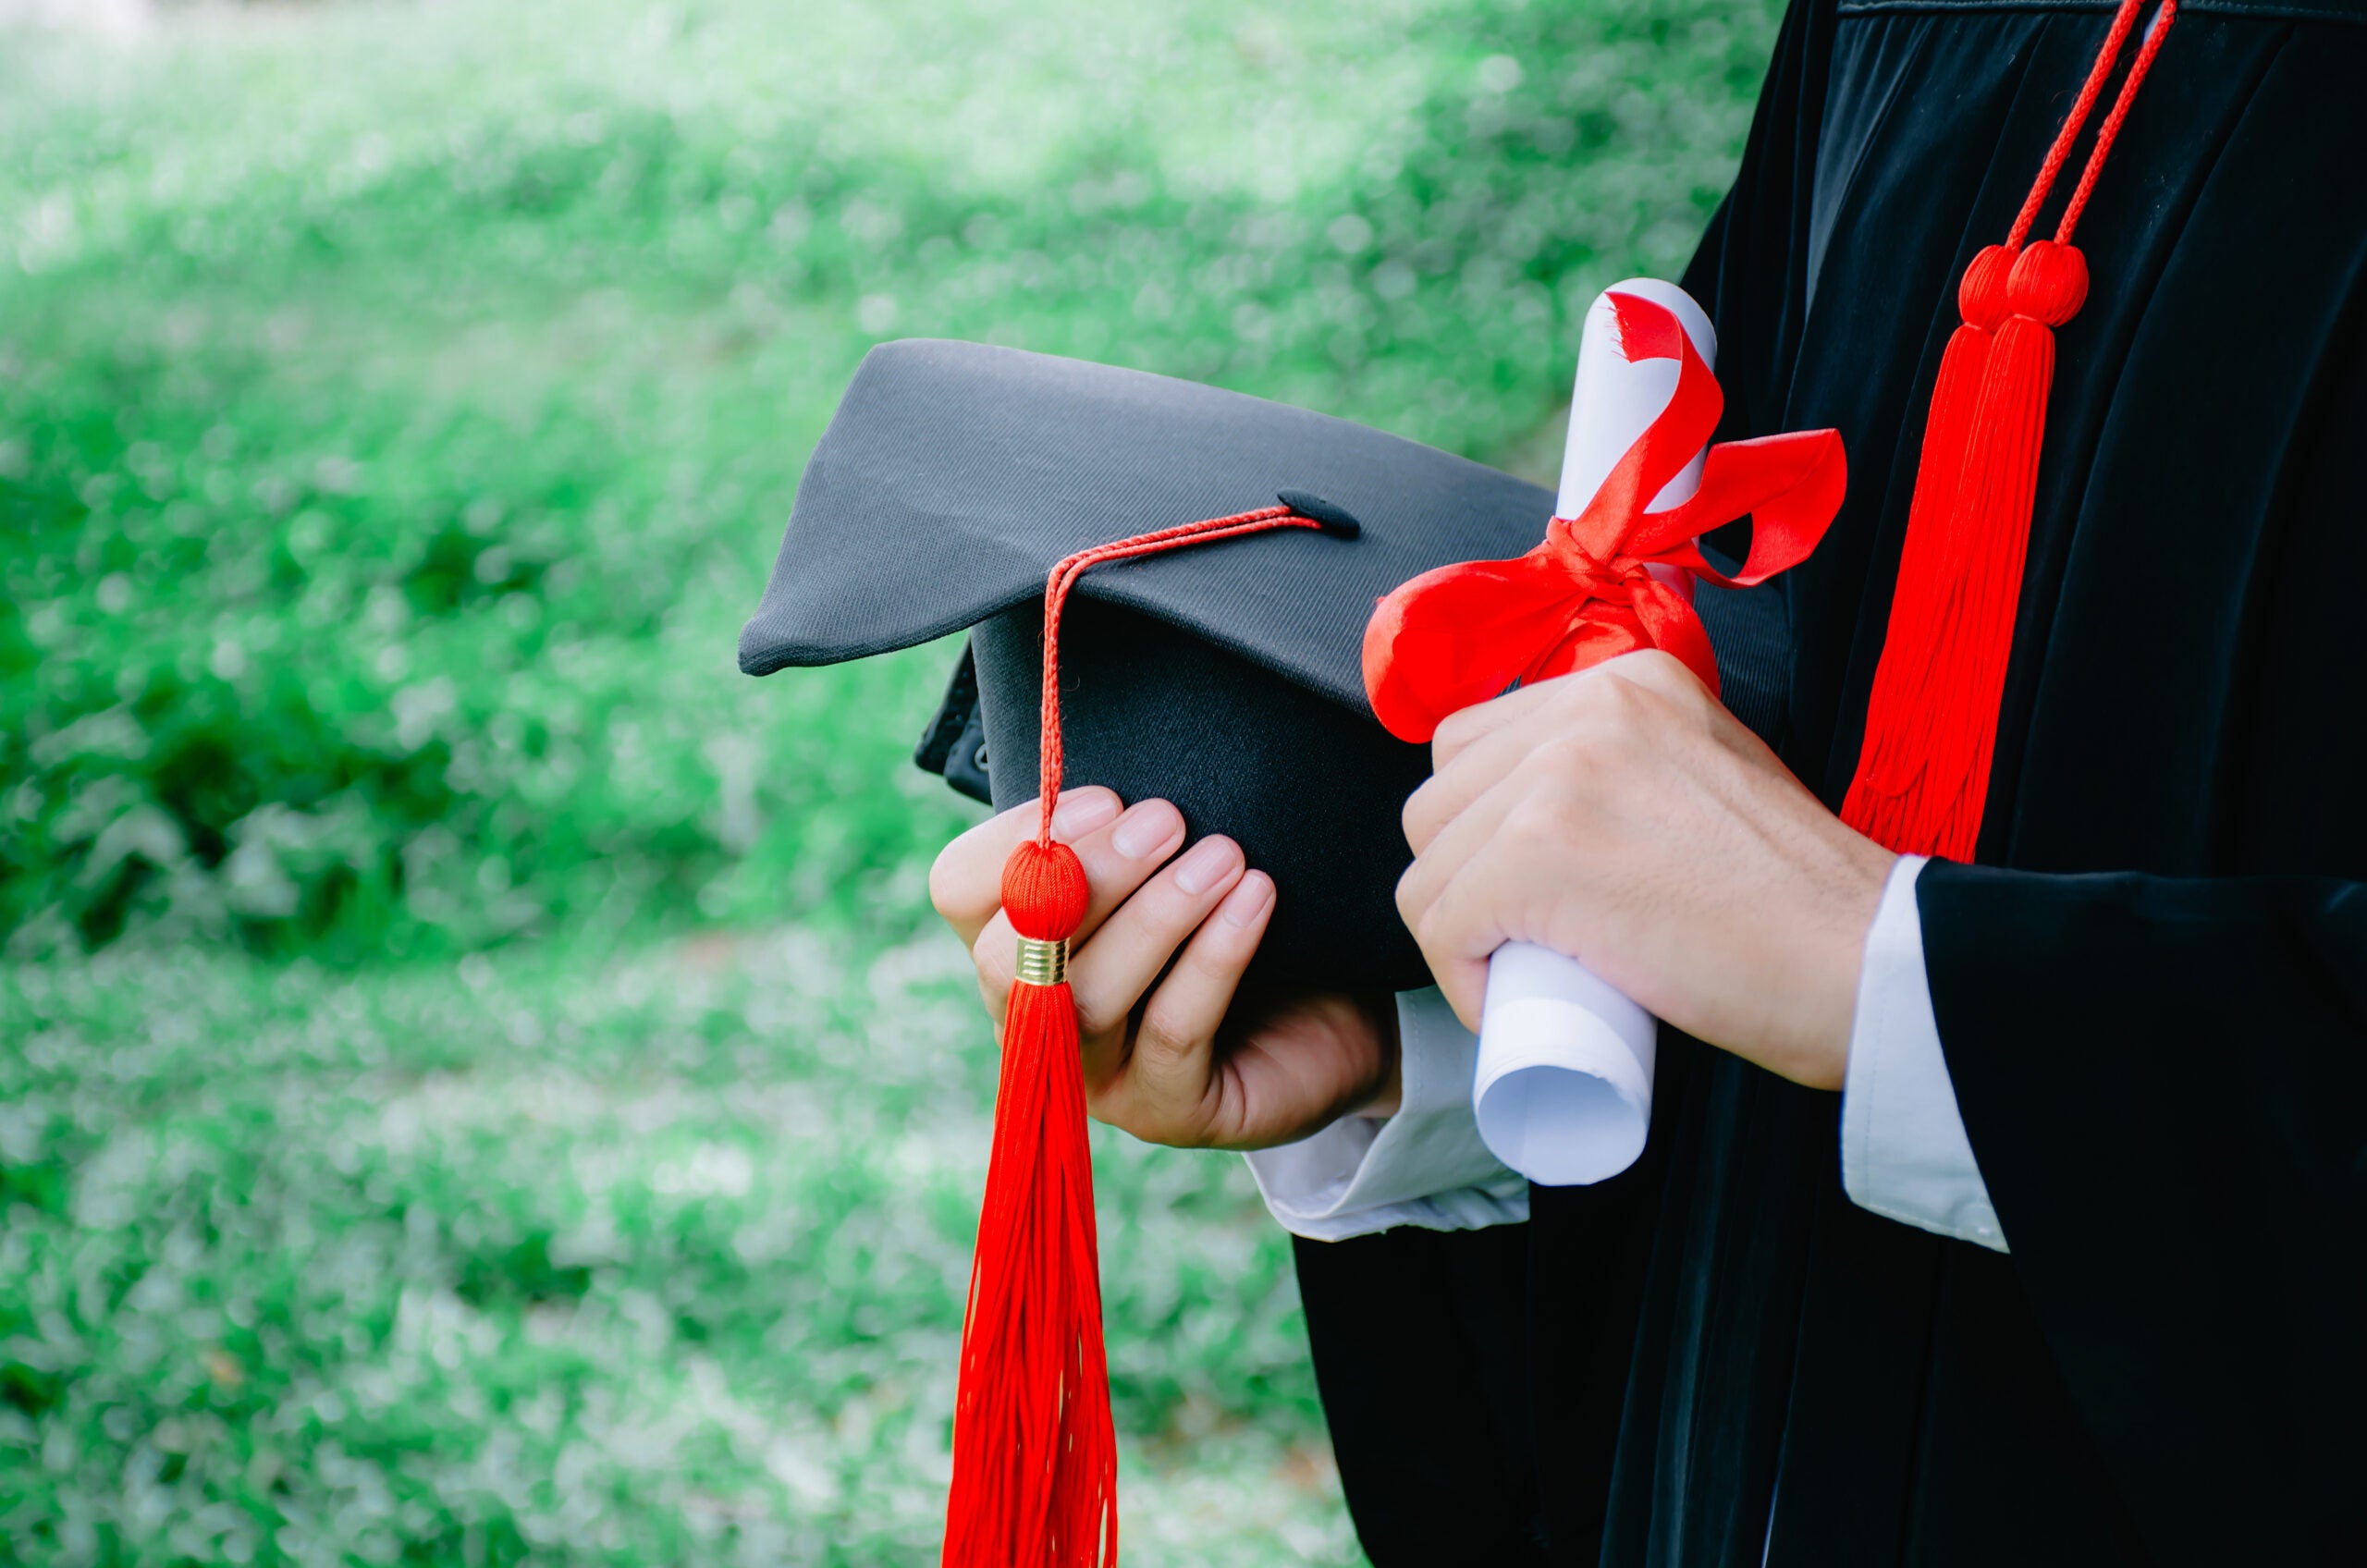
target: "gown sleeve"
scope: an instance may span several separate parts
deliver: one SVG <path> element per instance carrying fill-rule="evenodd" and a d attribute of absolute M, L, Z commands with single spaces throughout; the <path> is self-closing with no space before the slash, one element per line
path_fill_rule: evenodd
<path fill-rule="evenodd" d="M 1935 1015 L 1958 1102 L 2020 1277 L 2067 1383 L 2136 1516 L 2158 1528 L 2206 1500 L 2262 1512 L 2263 1539 L 2307 1539 L 2336 1562 L 2367 1539 L 2367 1490 L 2360 1485 L 2361 1418 L 2367 1401 L 2367 883 L 2296 876 L 2214 878 L 2042 874 L 1932 862 L 1917 884 Z"/>

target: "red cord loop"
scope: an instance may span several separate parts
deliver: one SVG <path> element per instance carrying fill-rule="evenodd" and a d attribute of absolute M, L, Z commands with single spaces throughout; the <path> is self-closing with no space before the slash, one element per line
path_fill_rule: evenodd
<path fill-rule="evenodd" d="M 2143 0 L 2121 0 L 2109 30 L 2068 116 L 2050 146 L 2032 186 L 2009 231 L 2005 246 L 2010 251 L 2018 251 L 2027 238 L 2116 64 L 2143 5 Z M 2110 141 L 2101 138 L 2079 181 L 2082 193 L 2090 188 Z M 2174 4 L 2165 0 L 2165 16 L 2174 13 Z M 2070 235 L 2067 226 L 2056 238 L 2067 241 Z M 2124 101 L 2133 90 L 2133 84 L 2123 93 Z"/>
<path fill-rule="evenodd" d="M 2137 91 L 2152 67 L 2177 12 L 2177 0 L 2161 0 L 2161 6 L 2135 58 L 2113 106 L 2100 129 L 2096 143 L 2057 229 L 2055 239 L 2067 245 L 2082 215 L 2103 166 L 2131 108 Z M 2132 18 L 2139 0 L 2124 0 L 2121 14 L 2116 16 L 2116 33 L 2107 43 L 2111 54 L 2116 56 L 2126 33 L 2120 15 Z"/>
<path fill-rule="evenodd" d="M 1094 566 L 1281 528 L 1306 528 L 1339 533 L 1338 522 L 1297 511 L 1288 505 L 1278 505 L 1187 523 L 1080 550 L 1059 562 L 1049 574 L 1045 600 L 1039 753 L 1039 826 L 1036 843 L 1049 848 L 1052 845 L 1051 824 L 1063 775 L 1059 693 L 1058 640 L 1061 617 L 1069 593 L 1081 574 Z"/>

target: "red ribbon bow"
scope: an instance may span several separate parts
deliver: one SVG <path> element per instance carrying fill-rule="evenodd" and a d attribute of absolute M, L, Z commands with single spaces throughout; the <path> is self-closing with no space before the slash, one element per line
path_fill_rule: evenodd
<path fill-rule="evenodd" d="M 1680 363 L 1679 382 L 1666 408 L 1621 459 L 1578 518 L 1552 518 L 1544 542 L 1520 558 L 1442 566 L 1402 584 L 1380 603 L 1365 634 L 1362 669 L 1375 714 L 1392 735 L 1426 742 L 1446 716 L 1525 683 L 1562 675 L 1643 647 L 1660 648 L 1681 660 L 1714 692 L 1719 685 L 1714 653 L 1688 596 L 1651 574 L 1657 565 L 1728 587 L 1754 586 L 1807 557 L 1841 505 L 1846 463 L 1838 431 L 1815 429 L 1711 446 L 1699 489 L 1689 499 L 1662 511 L 1643 509 L 1702 449 L 1723 411 L 1723 392 L 1673 311 L 1645 299 L 1611 293 L 1622 356 L 1631 362 L 1672 358 Z M 1694 543 L 1699 535 L 1748 514 L 1755 520 L 1748 558 L 1731 578 L 1711 569 Z"/>

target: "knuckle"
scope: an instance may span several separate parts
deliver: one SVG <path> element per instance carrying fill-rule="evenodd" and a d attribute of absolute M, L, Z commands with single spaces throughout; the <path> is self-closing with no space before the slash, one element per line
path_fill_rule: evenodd
<path fill-rule="evenodd" d="M 1394 903 L 1401 921 L 1412 931 L 1423 908 L 1420 887 L 1417 879 L 1421 864 L 1418 861 L 1401 874 L 1394 889 Z"/>
<path fill-rule="evenodd" d="M 1196 989 L 1190 997 L 1178 996 L 1172 988 L 1164 987 L 1154 993 L 1140 1013 L 1135 1031 L 1136 1056 L 1147 1058 L 1154 1065 L 1166 1066 L 1198 1050 L 1214 1035 L 1219 1020 L 1208 1015 L 1212 1006 L 1208 993 Z M 1195 962 L 1187 956 L 1185 964 Z"/>
<path fill-rule="evenodd" d="M 1575 682 L 1572 693 L 1562 704 L 1555 729 L 1558 740 L 1599 735 L 1618 728 L 1622 709 L 1615 681 L 1595 680 Z"/>
<path fill-rule="evenodd" d="M 1427 797 L 1429 788 L 1427 784 L 1407 798 L 1401 809 L 1401 830 L 1409 842 L 1417 842 L 1428 827 L 1430 813 L 1430 806 Z"/>
<path fill-rule="evenodd" d="M 1561 826 L 1560 814 L 1550 800 L 1533 792 L 1508 811 L 1500 830 L 1500 836 L 1506 847 L 1517 854 L 1525 856 L 1560 838 Z"/>
<path fill-rule="evenodd" d="M 1576 839 L 1584 811 L 1580 795 L 1565 788 L 1548 788 L 1530 790 L 1507 812 L 1500 834 L 1505 850 L 1526 861 L 1568 847 Z"/>
<path fill-rule="evenodd" d="M 1583 707 L 1594 699 L 1593 688 L 1600 682 L 1588 670 L 1576 670 L 1552 678 L 1551 688 L 1554 693 L 1553 707 L 1564 712 Z"/>
<path fill-rule="evenodd" d="M 1593 737 L 1579 731 L 1565 731 L 1539 746 L 1535 754 L 1539 769 L 1551 778 L 1586 778 L 1597 766 L 1597 742 Z"/>
<path fill-rule="evenodd" d="M 1162 1145 L 1171 1141 L 1156 1106 L 1147 1103 L 1132 1075 L 1117 1079 L 1101 1095 L 1088 1098 L 1088 1115 L 1145 1143 Z"/>
<path fill-rule="evenodd" d="M 1631 727 L 1641 722 L 1649 710 L 1651 693 L 1637 680 L 1612 674 L 1595 683 L 1600 688 L 1599 711 L 1622 727 Z"/>
<path fill-rule="evenodd" d="M 1632 655 L 1632 668 L 1639 675 L 1650 680 L 1674 681 L 1675 678 L 1687 674 L 1682 662 L 1664 650 L 1656 647 L 1639 650 Z"/>
<path fill-rule="evenodd" d="M 1538 752 L 1522 778 L 1523 796 L 1510 815 L 1531 819 L 1542 813 L 1560 813 L 1601 791 L 1625 762 L 1626 747 L 1614 734 L 1590 730 L 1566 734 Z"/>
<path fill-rule="evenodd" d="M 1653 690 L 1665 701 L 1694 708 L 1714 705 L 1714 700 L 1700 677 L 1682 660 L 1665 651 L 1650 649 L 1651 662 L 1649 668 L 1653 677 Z"/>
<path fill-rule="evenodd" d="M 1072 998 L 1081 1036 L 1090 1039 L 1107 1035 L 1123 1023 L 1124 1013 L 1110 1017 L 1107 1007 L 1097 999 L 1077 994 L 1073 988 Z"/>
<path fill-rule="evenodd" d="M 1418 947 L 1427 955 L 1434 955 L 1443 951 L 1450 936 L 1447 920 L 1440 905 L 1433 903 L 1408 924 Z"/>
<path fill-rule="evenodd" d="M 1136 1060 L 1154 1064 L 1181 1054 L 1190 1047 L 1184 1031 L 1179 1028 L 1169 1010 L 1156 1000 L 1147 1009 L 1135 1033 L 1134 1050 Z"/>
<path fill-rule="evenodd" d="M 954 845 L 950 844 L 937 855 L 930 867 L 927 878 L 927 892 L 933 908 L 940 917 L 950 922 L 954 920 L 959 908 L 959 881 Z"/>
<path fill-rule="evenodd" d="M 1647 745 L 1652 721 L 1645 695 L 1625 681 L 1610 680 L 1602 683 L 1606 689 L 1562 737 L 1567 747 L 1560 773 L 1573 778 L 1590 779 L 1631 763 Z"/>

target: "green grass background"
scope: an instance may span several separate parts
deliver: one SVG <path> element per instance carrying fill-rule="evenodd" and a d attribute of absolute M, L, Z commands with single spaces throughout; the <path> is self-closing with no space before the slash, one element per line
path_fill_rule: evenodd
<path fill-rule="evenodd" d="M 870 0 L 870 4 L 442 2 L 104 9 L 120 27 L 38 25 L 0 5 L 0 1561 L 45 1563 L 926 1563 L 938 1528 L 952 1359 L 991 1102 L 991 1047 L 955 945 L 924 919 L 927 856 L 975 813 L 905 761 L 950 650 L 748 681 L 732 662 L 808 449 L 865 347 L 904 334 L 976 337 L 1220 382 L 1506 461 L 1552 416 L 1591 293 L 1618 276 L 1679 268 L 1730 172 L 1773 24 L 1767 0 L 1399 0 L 1297 7 L 1212 0 Z M 1235 1162 L 1100 1137 L 1097 1150 L 1129 1562 L 1352 1562 L 1282 1244 Z"/>

